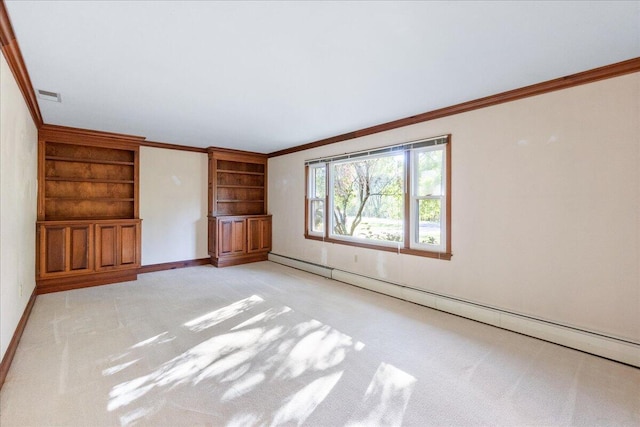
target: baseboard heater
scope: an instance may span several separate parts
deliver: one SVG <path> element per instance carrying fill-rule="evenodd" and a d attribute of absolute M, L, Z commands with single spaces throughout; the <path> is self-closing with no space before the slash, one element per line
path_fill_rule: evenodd
<path fill-rule="evenodd" d="M 463 300 L 381 280 L 281 255 L 269 253 L 270 261 L 319 275 L 328 278 L 449 313 L 565 346 L 610 359 L 634 366 L 640 367 L 640 344 L 626 340 L 568 326 Z"/>

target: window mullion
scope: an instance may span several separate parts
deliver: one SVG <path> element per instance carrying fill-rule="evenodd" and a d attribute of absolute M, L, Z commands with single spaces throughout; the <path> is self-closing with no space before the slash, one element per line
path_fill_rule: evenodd
<path fill-rule="evenodd" d="M 325 173 L 325 210 L 324 208 L 325 219 L 324 217 L 325 223 L 323 236 L 323 240 L 329 237 L 330 228 L 332 227 L 330 221 L 330 212 L 332 212 L 333 208 L 330 195 L 332 194 L 332 179 L 330 175 L 331 171 L 330 163 L 324 163 Z"/>
<path fill-rule="evenodd" d="M 412 170 L 411 151 L 407 150 L 404 154 L 405 159 L 404 164 L 405 162 L 404 203 L 404 219 L 403 223 L 404 231 L 404 248 L 410 248 L 411 242 L 411 220 L 412 222 L 411 208 L 413 191 L 412 188 Z"/>

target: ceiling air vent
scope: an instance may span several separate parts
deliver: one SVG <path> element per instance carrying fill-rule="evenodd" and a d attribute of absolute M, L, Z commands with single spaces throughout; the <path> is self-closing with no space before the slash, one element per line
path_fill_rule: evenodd
<path fill-rule="evenodd" d="M 38 98 L 49 101 L 57 102 L 61 102 L 61 95 L 58 93 L 39 89 L 37 90 L 38 94 Z"/>

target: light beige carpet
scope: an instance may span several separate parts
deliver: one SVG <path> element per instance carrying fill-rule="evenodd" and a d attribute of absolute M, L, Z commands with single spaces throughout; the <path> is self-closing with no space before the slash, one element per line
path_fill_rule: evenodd
<path fill-rule="evenodd" d="M 0 396 L 0 423 L 3 427 L 64 425 L 241 426 L 298 425 L 321 426 L 365 425 L 512 426 L 537 425 L 640 426 L 640 370 L 635 368 L 433 310 L 264 261 L 256 264 L 221 269 L 205 266 L 140 275 L 139 281 L 39 296 Z"/>

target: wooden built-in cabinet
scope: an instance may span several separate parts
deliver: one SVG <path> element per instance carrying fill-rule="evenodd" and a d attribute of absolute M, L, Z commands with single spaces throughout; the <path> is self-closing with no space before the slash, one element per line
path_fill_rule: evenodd
<path fill-rule="evenodd" d="M 223 216 L 209 217 L 209 253 L 212 259 L 212 264 L 219 268 L 227 266 L 267 260 L 268 254 L 271 248 L 271 215 L 254 215 L 252 216 Z"/>
<path fill-rule="evenodd" d="M 37 221 L 37 239 L 39 252 L 37 270 L 39 293 L 43 293 L 116 281 L 135 280 L 137 276 L 137 269 L 140 265 L 140 220 L 108 220 L 104 221 L 83 220 L 79 221 Z"/>
<path fill-rule="evenodd" d="M 267 159 L 266 155 L 209 148 L 208 152 L 209 160 L 209 186 L 208 190 L 209 226 L 208 246 L 213 266 L 220 267 L 258 261 L 266 260 L 271 247 L 271 216 L 267 214 Z"/>
<path fill-rule="evenodd" d="M 36 277 L 38 292 L 41 293 L 136 279 L 141 260 L 141 221 L 138 217 L 139 146 L 132 141 L 112 136 L 102 137 L 100 133 L 46 126 L 39 131 L 38 176 L 37 268 Z"/>

